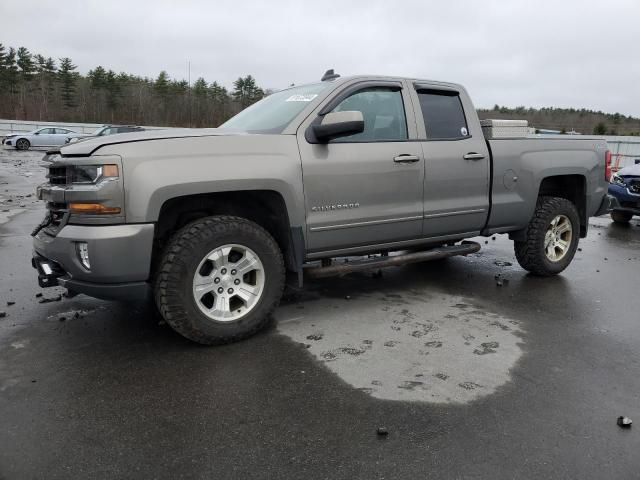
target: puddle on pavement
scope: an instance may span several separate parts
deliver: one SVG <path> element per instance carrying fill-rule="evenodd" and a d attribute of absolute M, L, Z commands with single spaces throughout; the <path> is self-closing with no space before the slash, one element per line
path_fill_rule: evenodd
<path fill-rule="evenodd" d="M 478 308 L 464 298 L 437 293 L 421 300 L 389 293 L 382 293 L 353 300 L 323 299 L 303 303 L 304 309 L 295 304 L 285 305 L 278 310 L 278 330 L 295 341 L 308 345 L 308 352 L 350 385 L 380 399 L 442 403 L 466 403 L 490 394 L 510 380 L 510 370 L 521 356 L 522 331 L 517 321 Z"/>

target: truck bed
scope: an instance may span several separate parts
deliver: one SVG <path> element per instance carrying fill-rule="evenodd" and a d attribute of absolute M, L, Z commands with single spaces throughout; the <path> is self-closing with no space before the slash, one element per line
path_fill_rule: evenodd
<path fill-rule="evenodd" d="M 575 179 L 577 189 L 581 187 L 586 195 L 586 203 L 580 213 L 587 218 L 595 213 L 606 190 L 604 157 L 607 147 L 605 141 L 600 139 L 560 136 L 549 136 L 526 137 L 522 139 L 508 138 L 487 140 L 491 156 L 491 174 L 490 211 L 487 225 L 483 233 L 487 234 L 507 232 L 524 228 L 533 213 L 542 180 L 550 183 L 549 177 L 564 175 L 572 175 Z"/>

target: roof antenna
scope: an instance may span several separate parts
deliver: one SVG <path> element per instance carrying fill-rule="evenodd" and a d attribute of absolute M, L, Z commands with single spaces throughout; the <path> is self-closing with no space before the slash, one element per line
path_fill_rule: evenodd
<path fill-rule="evenodd" d="M 334 74 L 334 69 L 328 69 L 324 74 L 321 79 L 321 81 L 328 81 L 333 80 L 341 76 L 340 75 L 335 73 Z"/>

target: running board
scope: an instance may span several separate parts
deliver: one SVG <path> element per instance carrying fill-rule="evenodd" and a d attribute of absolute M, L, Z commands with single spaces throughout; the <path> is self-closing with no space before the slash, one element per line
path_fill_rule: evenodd
<path fill-rule="evenodd" d="M 304 270 L 305 274 L 311 278 L 320 278 L 344 275 L 350 273 L 364 271 L 376 268 L 381 268 L 393 266 L 400 266 L 415 263 L 446 258 L 458 255 L 465 255 L 479 251 L 481 247 L 479 243 L 468 241 L 464 241 L 458 245 L 444 246 L 418 252 L 381 257 L 377 258 L 360 260 L 332 265 L 312 267 Z"/>

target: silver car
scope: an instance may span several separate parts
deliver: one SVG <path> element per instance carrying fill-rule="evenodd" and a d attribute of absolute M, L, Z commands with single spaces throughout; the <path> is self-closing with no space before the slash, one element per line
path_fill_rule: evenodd
<path fill-rule="evenodd" d="M 144 131 L 144 128 L 131 125 L 105 125 L 100 127 L 91 134 L 76 134 L 68 136 L 65 140 L 65 143 L 73 143 L 91 138 L 122 133 L 126 133 Z"/>
<path fill-rule="evenodd" d="M 42 147 L 59 146 L 64 145 L 68 136 L 77 132 L 64 128 L 56 127 L 47 127 L 25 133 L 10 134 L 3 139 L 3 145 L 15 147 L 19 150 L 27 150 L 32 147 Z"/>

